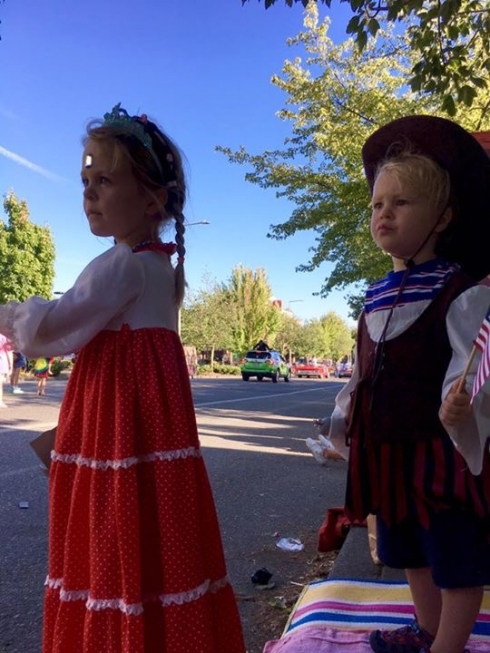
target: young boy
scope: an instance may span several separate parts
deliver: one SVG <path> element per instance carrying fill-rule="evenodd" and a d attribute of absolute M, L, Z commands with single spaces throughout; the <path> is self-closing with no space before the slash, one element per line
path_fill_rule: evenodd
<path fill-rule="evenodd" d="M 333 446 L 349 458 L 346 509 L 351 519 L 364 519 L 370 512 L 377 515 L 378 555 L 386 565 L 405 569 L 415 606 L 415 620 L 410 626 L 393 631 L 374 631 L 369 640 L 375 653 L 462 653 L 477 617 L 485 584 L 490 582 L 490 459 L 487 438 L 490 433 L 490 395 L 485 388 L 470 409 L 468 396 L 478 361 L 470 369 L 463 394 L 456 391 L 475 338 L 490 303 L 490 290 L 477 282 L 490 272 L 490 161 L 473 136 L 451 121 L 429 116 L 411 116 L 394 121 L 373 133 L 363 148 L 364 167 L 372 195 L 371 233 L 375 244 L 393 258 L 393 272 L 369 287 L 359 324 L 356 363 L 353 376 L 337 397 L 329 434 Z"/>

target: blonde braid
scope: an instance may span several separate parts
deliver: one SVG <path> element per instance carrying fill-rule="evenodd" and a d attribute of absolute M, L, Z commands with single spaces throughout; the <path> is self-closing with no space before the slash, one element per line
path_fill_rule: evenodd
<path fill-rule="evenodd" d="M 186 251 L 184 243 L 185 225 L 185 217 L 180 207 L 175 206 L 174 211 L 176 233 L 177 259 L 177 264 L 175 270 L 175 294 L 177 306 L 181 306 L 184 298 L 186 283 L 184 265 Z"/>

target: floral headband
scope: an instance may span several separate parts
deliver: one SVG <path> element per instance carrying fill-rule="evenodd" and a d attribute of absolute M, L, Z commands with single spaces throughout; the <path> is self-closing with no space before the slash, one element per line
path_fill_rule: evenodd
<path fill-rule="evenodd" d="M 126 110 L 121 107 L 121 102 L 114 106 L 111 112 L 104 114 L 104 126 L 117 127 L 125 131 L 126 133 L 135 137 L 141 142 L 151 155 L 157 165 L 160 172 L 164 178 L 171 178 L 166 184 L 167 187 L 173 187 L 177 185 L 175 169 L 175 161 L 172 152 L 168 143 L 158 130 L 155 130 L 152 135 L 147 131 L 148 119 L 146 115 L 136 116 L 130 116 Z M 155 152 L 152 141 L 152 136 L 158 139 L 165 151 L 165 165 L 166 169 L 165 174 L 162 166 L 162 162 Z"/>

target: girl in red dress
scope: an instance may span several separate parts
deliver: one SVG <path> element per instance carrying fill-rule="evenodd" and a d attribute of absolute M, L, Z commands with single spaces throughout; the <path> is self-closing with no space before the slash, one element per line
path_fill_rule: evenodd
<path fill-rule="evenodd" d="M 30 356 L 67 354 L 80 349 L 63 401 L 50 470 L 49 565 L 46 588 L 43 653 L 245 653 L 235 597 L 227 576 L 214 503 L 199 444 L 186 361 L 177 331 L 177 312 L 184 294 L 184 206 L 186 190 L 180 154 L 170 139 L 145 116 L 131 117 L 118 105 L 101 121 L 89 125 L 83 154 L 81 175 L 84 188 L 84 207 L 92 234 L 114 238 L 115 245 L 90 263 L 70 290 L 52 302 L 37 298 L 0 307 L 0 330 L 11 336 L 17 348 Z M 161 226 L 174 219 L 177 245 L 163 243 L 158 236 Z M 175 269 L 169 257 L 176 251 L 178 257 Z"/>

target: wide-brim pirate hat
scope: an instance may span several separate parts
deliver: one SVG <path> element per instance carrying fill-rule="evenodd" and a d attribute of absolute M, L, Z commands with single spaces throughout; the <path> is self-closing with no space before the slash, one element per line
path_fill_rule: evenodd
<path fill-rule="evenodd" d="M 380 128 L 367 139 L 362 150 L 364 168 L 369 186 L 372 191 L 378 166 L 383 161 L 405 150 L 428 156 L 449 172 L 451 181 L 455 216 L 447 231 L 447 238 L 441 238 L 437 254 L 449 261 L 458 263 L 464 271 L 476 280 L 480 280 L 490 273 L 490 158 L 473 135 L 454 122 L 438 117 L 423 115 L 414 115 L 395 120 Z"/>

